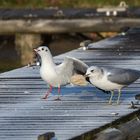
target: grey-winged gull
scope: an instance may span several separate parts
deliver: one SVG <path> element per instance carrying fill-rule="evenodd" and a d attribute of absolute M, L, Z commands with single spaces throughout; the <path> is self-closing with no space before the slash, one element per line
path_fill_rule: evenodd
<path fill-rule="evenodd" d="M 109 91 L 111 92 L 111 96 L 109 100 L 109 104 L 113 103 L 112 102 L 112 98 L 114 94 L 114 90 L 118 90 L 118 95 L 117 104 L 119 104 L 119 102 L 121 94 L 121 89 L 127 86 L 137 80 L 140 76 L 140 71 L 137 70 L 127 69 L 112 67 L 104 67 L 92 66 L 88 68 L 85 76 L 88 77 L 90 82 L 96 87 L 105 91 Z"/>
<path fill-rule="evenodd" d="M 85 74 L 88 67 L 88 65 L 87 65 L 83 62 L 82 61 L 75 58 L 69 57 L 65 57 L 63 62 L 61 64 L 57 65 L 54 63 L 52 55 L 48 47 L 44 46 L 41 46 L 36 49 L 33 50 L 41 57 L 41 61 L 40 74 L 42 79 L 49 84 L 50 87 L 43 99 L 47 99 L 48 96 L 52 90 L 52 87 L 58 87 L 58 94 L 60 94 L 60 88 L 62 85 L 66 85 L 70 83 L 71 82 L 71 78 L 77 74 L 85 75 L 83 74 Z M 60 99 L 58 95 L 58 100 Z"/>

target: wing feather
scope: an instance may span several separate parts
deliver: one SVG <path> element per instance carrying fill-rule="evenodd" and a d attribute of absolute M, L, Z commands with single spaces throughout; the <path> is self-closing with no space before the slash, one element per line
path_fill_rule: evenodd
<path fill-rule="evenodd" d="M 108 80 L 110 80 L 112 82 L 123 85 L 128 85 L 132 83 L 137 80 L 140 76 L 140 71 L 128 69 L 115 68 L 111 68 L 109 69 L 108 70 L 109 74 L 108 76 Z"/>
<path fill-rule="evenodd" d="M 86 64 L 82 61 L 78 59 L 71 57 L 67 57 L 64 59 L 64 63 L 67 64 L 67 68 L 73 67 L 73 73 L 82 74 L 83 76 L 86 72 L 88 67 L 88 65 Z M 68 64 L 72 64 L 72 66 L 70 65 Z"/>

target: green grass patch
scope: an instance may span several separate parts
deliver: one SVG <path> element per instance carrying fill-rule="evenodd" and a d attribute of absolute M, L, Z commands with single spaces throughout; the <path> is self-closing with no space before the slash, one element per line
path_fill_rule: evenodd
<path fill-rule="evenodd" d="M 64 7 L 69 8 L 67 7 L 74 8 L 80 8 L 84 7 L 89 8 L 95 7 L 110 6 L 115 6 L 119 5 L 119 3 L 123 0 L 0 0 L 0 8 L 38 8 L 55 7 Z M 127 0 L 126 2 L 128 5 L 133 7 L 134 6 L 140 6 L 140 0 Z"/>

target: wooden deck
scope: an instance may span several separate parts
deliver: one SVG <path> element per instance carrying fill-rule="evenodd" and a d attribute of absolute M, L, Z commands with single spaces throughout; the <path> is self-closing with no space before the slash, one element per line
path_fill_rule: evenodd
<path fill-rule="evenodd" d="M 0 140 L 36 140 L 38 137 L 38 135 L 48 132 L 54 132 L 56 137 L 58 140 L 77 139 L 82 139 L 82 135 L 91 132 L 96 134 L 98 129 L 119 119 L 130 114 L 135 111 L 140 111 L 137 109 L 129 109 L 131 101 L 135 101 L 135 95 L 140 93 L 140 79 L 131 85 L 127 88 L 123 89 L 123 93 L 121 99 L 121 105 L 112 104 L 114 105 L 108 105 L 107 101 L 110 95 L 103 93 L 97 89 L 90 85 L 85 87 L 73 86 L 69 85 L 62 88 L 62 101 L 54 101 L 56 94 L 57 90 L 55 88 L 52 94 L 47 101 L 40 98 L 46 93 L 47 85 L 40 78 L 39 74 L 39 70 L 36 66 L 35 68 L 29 67 L 24 67 L 12 71 L 0 74 Z M 55 62 L 61 62 L 64 57 L 68 55 L 81 59 L 89 65 L 117 66 L 118 67 L 131 68 L 140 70 L 140 31 L 136 30 L 137 31 L 133 30 L 124 35 L 119 35 L 112 38 L 101 41 L 94 44 L 90 49 L 85 51 L 81 48 L 59 56 L 55 57 Z M 117 94 L 115 94 L 114 101 L 117 97 Z"/>

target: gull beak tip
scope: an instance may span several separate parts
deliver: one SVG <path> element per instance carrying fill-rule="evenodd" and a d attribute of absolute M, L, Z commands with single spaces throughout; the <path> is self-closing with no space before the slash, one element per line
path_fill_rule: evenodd
<path fill-rule="evenodd" d="M 37 52 L 37 49 L 33 49 L 34 52 Z"/>

